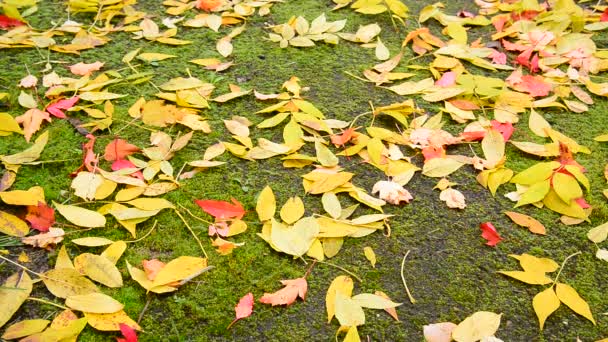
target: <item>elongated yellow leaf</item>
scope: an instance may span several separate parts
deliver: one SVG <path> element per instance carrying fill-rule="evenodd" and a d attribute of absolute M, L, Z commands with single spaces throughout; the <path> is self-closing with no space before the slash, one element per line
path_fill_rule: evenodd
<path fill-rule="evenodd" d="M 20 190 L 6 191 L 0 192 L 0 199 L 7 204 L 12 205 L 36 205 L 40 202 L 45 202 L 44 189 L 39 186 L 34 186 L 27 190 Z"/>
<path fill-rule="evenodd" d="M 79 334 L 85 327 L 87 324 L 87 318 L 83 318 L 71 320 L 62 326 L 55 326 L 51 323 L 51 327 L 46 329 L 40 336 L 39 340 L 44 341 L 76 341 Z"/>
<path fill-rule="evenodd" d="M 332 218 L 337 219 L 341 216 L 342 208 L 340 203 L 335 193 L 331 192 L 327 192 L 322 195 L 322 204 L 324 209 Z"/>
<path fill-rule="evenodd" d="M 510 254 L 509 256 L 514 258 L 519 261 L 521 266 L 526 272 L 541 273 L 548 273 L 556 271 L 560 267 L 557 263 L 550 259 L 546 258 L 540 258 L 524 253 L 525 254 L 518 255 Z"/>
<path fill-rule="evenodd" d="M 556 283 L 556 294 L 560 301 L 566 305 L 578 314 L 588 319 L 595 325 L 596 323 L 594 319 L 588 304 L 585 300 L 581 298 L 575 289 L 570 286 L 566 284 L 560 283 Z"/>
<path fill-rule="evenodd" d="M 141 330 L 141 327 L 133 320 L 122 310 L 114 313 L 105 314 L 101 314 L 85 312 L 84 313 L 86 320 L 90 326 L 98 330 L 103 331 L 120 331 L 120 323 L 125 324 L 132 328 L 136 330 Z"/>
<path fill-rule="evenodd" d="M 341 326 L 356 326 L 365 324 L 365 315 L 361 306 L 354 300 L 346 296 L 341 292 L 336 292 L 335 301 L 335 315 L 339 322 Z"/>
<path fill-rule="evenodd" d="M 12 325 L 8 327 L 4 333 L 1 338 L 6 340 L 15 339 L 35 334 L 40 332 L 44 330 L 50 322 L 49 320 L 39 319 L 33 319 L 21 321 Z"/>
<path fill-rule="evenodd" d="M 502 135 L 499 131 L 494 129 L 490 129 L 485 136 L 482 141 L 481 146 L 488 164 L 488 168 L 493 168 L 497 165 L 502 162 L 504 157 L 505 151 L 505 143 L 504 139 Z"/>
<path fill-rule="evenodd" d="M 22 304 L 29 296 L 32 290 L 33 283 L 27 272 L 22 271 L 14 274 L 7 278 L 0 288 L 0 327 L 10 320 L 13 315 L 19 308 Z"/>
<path fill-rule="evenodd" d="M 343 342 L 359 342 L 361 341 L 357 330 L 357 326 L 351 326 L 348 330 Z"/>
<path fill-rule="evenodd" d="M 351 297 L 354 286 L 353 280 L 348 276 L 338 276 L 333 280 L 328 289 L 326 295 L 326 309 L 329 323 L 335 314 L 335 302 L 336 294 L 339 293 L 347 297 Z"/>
<path fill-rule="evenodd" d="M 304 214 L 305 209 L 302 200 L 297 196 L 288 199 L 282 207 L 280 211 L 280 216 L 282 220 L 288 224 L 292 224 L 301 218 Z"/>
<path fill-rule="evenodd" d="M 0 212 L 0 232 L 12 236 L 19 237 L 23 237 L 28 234 L 29 228 L 27 224 L 23 221 L 17 217 L 11 214 L 1 211 Z"/>
<path fill-rule="evenodd" d="M 560 305 L 560 301 L 554 291 L 553 287 L 550 287 L 537 294 L 533 299 L 533 307 L 536 314 L 539 320 L 540 328 L 542 331 L 546 320 L 552 313 L 558 309 Z"/>
<path fill-rule="evenodd" d="M 530 284 L 537 285 L 543 285 L 548 284 L 553 281 L 542 272 L 516 271 L 500 271 L 497 273 L 500 273 L 516 279 L 523 282 Z"/>
<path fill-rule="evenodd" d="M 368 247 L 364 247 L 364 254 L 367 260 L 369 260 L 373 267 L 375 268 L 376 261 L 376 257 L 375 253 L 371 247 L 367 246 Z"/>
<path fill-rule="evenodd" d="M 50 270 L 44 273 L 44 277 L 42 277 L 42 281 L 50 292 L 55 296 L 61 298 L 66 298 L 71 295 L 87 294 L 98 291 L 97 287 L 89 280 L 82 276 L 79 272 L 72 268 L 55 268 L 57 269 Z"/>
<path fill-rule="evenodd" d="M 382 309 L 393 308 L 401 305 L 403 303 L 397 303 L 390 300 L 381 296 L 373 294 L 363 293 L 364 294 L 359 294 L 352 297 L 352 298 L 359 306 L 367 308 L 376 309 Z"/>
<path fill-rule="evenodd" d="M 53 203 L 55 207 L 61 215 L 65 217 L 68 221 L 78 226 L 87 228 L 104 227 L 106 223 L 105 217 L 97 212 L 83 208 L 75 206 L 69 205 L 64 205 L 54 202 Z"/>
<path fill-rule="evenodd" d="M 100 313 L 113 313 L 123 309 L 123 304 L 122 304 L 111 297 L 102 293 L 96 292 L 83 295 L 74 295 L 66 297 L 66 306 L 74 310 L 83 312 Z"/>
<path fill-rule="evenodd" d="M 161 269 L 153 281 L 153 286 L 165 285 L 173 282 L 180 281 L 194 277 L 198 275 L 207 269 L 207 259 L 203 258 L 188 256 L 181 256 L 172 260 Z"/>
<path fill-rule="evenodd" d="M 433 158 L 425 163 L 423 167 L 422 173 L 426 176 L 431 177 L 445 177 L 457 170 L 465 164 L 451 158 Z"/>
<path fill-rule="evenodd" d="M 511 182 L 523 185 L 531 185 L 548 179 L 552 174 L 554 170 L 561 165 L 557 162 L 542 162 L 544 163 L 539 163 L 515 175 L 511 180 Z"/>
<path fill-rule="evenodd" d="M 458 342 L 473 342 L 481 340 L 486 337 L 494 336 L 500 324 L 501 314 L 496 314 L 491 312 L 479 311 L 466 318 L 452 331 L 452 338 Z"/>
<path fill-rule="evenodd" d="M 78 245 L 90 247 L 96 247 L 108 245 L 113 243 L 113 241 L 103 237 L 87 237 L 83 238 L 73 239 L 72 242 Z"/>
<path fill-rule="evenodd" d="M 261 221 L 265 221 L 269 220 L 274 216 L 276 209 L 276 201 L 275 196 L 271 187 L 267 185 L 262 191 L 259 195 L 256 205 L 256 211 L 260 220 Z"/>
<path fill-rule="evenodd" d="M 604 241 L 608 238 L 608 222 L 605 223 L 592 229 L 587 233 L 587 235 L 588 239 L 596 243 L 600 243 Z"/>
<path fill-rule="evenodd" d="M 532 108 L 529 119 L 529 127 L 532 132 L 537 135 L 543 137 L 548 137 L 548 134 L 546 133 L 546 129 L 550 129 L 551 125 L 539 114 Z"/>
<path fill-rule="evenodd" d="M 575 178 L 569 175 L 562 173 L 554 173 L 552 180 L 553 188 L 555 192 L 565 203 L 569 203 L 573 200 L 579 198 L 583 196 L 582 190 L 580 186 Z"/>
<path fill-rule="evenodd" d="M 0 160 L 5 163 L 19 165 L 17 164 L 22 164 L 32 162 L 38 159 L 47 143 L 49 138 L 49 134 L 47 130 L 35 140 L 34 144 L 25 150 L 21 152 L 12 155 L 6 156 L 0 156 Z"/>
<path fill-rule="evenodd" d="M 127 247 L 126 243 L 123 241 L 116 241 L 111 244 L 100 254 L 101 256 L 107 258 L 111 263 L 116 264 L 126 249 Z"/>
<path fill-rule="evenodd" d="M 515 207 L 523 206 L 524 205 L 537 202 L 542 201 L 549 192 L 551 187 L 550 180 L 547 180 L 534 184 L 527 189 L 521 196 Z"/>
<path fill-rule="evenodd" d="M 119 271 L 113 263 L 105 257 L 89 253 L 83 253 L 75 258 L 74 261 L 75 268 L 83 273 L 91 279 L 111 288 L 121 287 L 123 283 L 122 277 Z"/>

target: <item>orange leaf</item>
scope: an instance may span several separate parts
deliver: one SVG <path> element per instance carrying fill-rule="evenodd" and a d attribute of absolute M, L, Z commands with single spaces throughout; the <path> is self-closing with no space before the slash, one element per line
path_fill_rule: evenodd
<path fill-rule="evenodd" d="M 32 206 L 34 205 L 27 206 L 27 214 L 24 220 L 28 221 L 33 229 L 36 229 L 42 232 L 47 232 L 51 226 L 55 223 L 54 209 L 42 202 L 38 202 L 38 206 Z"/>
<path fill-rule="evenodd" d="M 307 292 L 307 283 L 306 279 L 302 277 L 302 278 L 293 279 L 289 280 L 282 280 L 281 283 L 286 286 L 272 294 L 266 293 L 259 299 L 260 302 L 265 304 L 280 305 L 290 305 L 296 300 L 298 296 L 304 300 Z"/>
<path fill-rule="evenodd" d="M 196 4 L 196 8 L 206 11 L 212 11 L 216 9 L 222 5 L 223 4 L 223 0 L 198 0 Z"/>
<path fill-rule="evenodd" d="M 526 227 L 533 233 L 543 235 L 547 234 L 544 225 L 535 219 L 529 216 L 515 212 L 508 211 L 504 213 L 516 224 L 521 226 Z"/>
<path fill-rule="evenodd" d="M 353 128 L 349 128 L 345 130 L 344 130 L 342 134 L 338 135 L 339 134 L 332 135 L 330 138 L 332 143 L 336 146 L 342 146 L 344 145 L 354 137 L 355 129 Z"/>
<path fill-rule="evenodd" d="M 141 150 L 138 147 L 129 143 L 125 140 L 121 139 L 115 139 L 106 146 L 105 151 L 104 158 L 108 161 L 112 161 L 125 159 L 128 156 Z"/>
<path fill-rule="evenodd" d="M 98 61 L 96 62 L 87 64 L 81 62 L 73 65 L 69 67 L 71 72 L 76 75 L 85 76 L 89 75 L 95 71 L 99 70 L 106 63 L 103 63 Z"/>
<path fill-rule="evenodd" d="M 195 200 L 195 203 L 199 206 L 206 212 L 211 215 L 220 220 L 225 219 L 237 218 L 239 219 L 243 217 L 245 213 L 245 211 L 241 203 L 239 203 L 236 199 L 232 198 L 233 205 L 225 201 L 205 200 Z"/>
<path fill-rule="evenodd" d="M 142 262 L 143 267 L 146 274 L 146 277 L 151 281 L 153 281 L 162 268 L 165 266 L 165 263 L 160 261 L 157 259 L 145 260 L 145 258 Z"/>
<path fill-rule="evenodd" d="M 15 122 L 22 124 L 24 128 L 24 135 L 27 142 L 29 142 L 33 134 L 39 130 L 41 125 L 44 120 L 51 122 L 51 119 L 48 113 L 40 110 L 36 108 L 32 108 L 27 111 L 22 115 L 15 118 Z"/>
<path fill-rule="evenodd" d="M 252 314 L 253 309 L 254 299 L 253 294 L 250 292 L 241 298 L 239 302 L 235 308 L 236 317 L 230 324 L 227 328 L 228 330 L 237 320 L 248 317 Z"/>

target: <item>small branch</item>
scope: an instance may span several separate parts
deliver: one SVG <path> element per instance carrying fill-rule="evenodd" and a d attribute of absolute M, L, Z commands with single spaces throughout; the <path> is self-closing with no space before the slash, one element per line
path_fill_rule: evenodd
<path fill-rule="evenodd" d="M 186 211 L 189 215 L 198 220 L 206 224 L 212 225 L 215 223 L 206 220 L 200 217 L 195 215 L 187 208 L 180 203 L 178 203 L 179 206 Z"/>
<path fill-rule="evenodd" d="M 138 317 L 137 324 L 139 325 L 143 317 L 143 316 L 147 310 L 151 301 L 153 297 L 149 295 L 146 297 L 148 297 L 144 307 L 140 313 Z"/>
<path fill-rule="evenodd" d="M 566 263 L 569 259 L 583 253 L 580 251 L 577 252 L 572 254 L 566 257 L 562 263 L 562 264 L 558 272 L 552 285 L 553 286 L 556 284 L 559 277 Z"/>
<path fill-rule="evenodd" d="M 192 229 L 185 219 L 177 209 L 174 209 L 175 213 L 179 216 L 182 221 L 186 226 L 197 242 L 203 253 L 206 259 L 207 258 L 208 260 L 208 256 L 203 246 L 201 241 Z"/>
<path fill-rule="evenodd" d="M 140 241 L 144 239 L 151 234 L 154 229 L 155 229 L 157 224 L 157 220 L 155 220 L 153 225 L 151 229 L 145 234 L 139 238 L 135 240 L 127 241 L 124 242 L 128 243 L 135 243 Z"/>
<path fill-rule="evenodd" d="M 64 310 L 67 310 L 68 308 L 59 304 L 53 303 L 55 302 L 48 301 L 44 299 L 33 297 L 28 297 L 27 300 L 30 300 L 40 302 L 45 304 L 54 306 L 60 308 Z"/>
<path fill-rule="evenodd" d="M 346 273 L 352 276 L 360 282 L 363 282 L 362 279 L 352 272 L 342 267 L 328 262 L 320 261 L 316 260 L 316 262 L 334 267 L 341 270 Z"/>
<path fill-rule="evenodd" d="M 307 278 L 308 274 L 309 276 L 314 266 L 316 265 L 317 261 L 316 259 L 315 259 L 312 264 L 307 270 L 303 277 L 303 278 Z"/>
<path fill-rule="evenodd" d="M 405 261 L 410 252 L 410 250 L 408 250 L 404 256 L 402 260 L 401 267 L 401 275 L 402 281 L 409 299 L 412 304 L 416 303 L 416 301 L 411 294 L 406 282 L 404 275 L 404 267 Z"/>

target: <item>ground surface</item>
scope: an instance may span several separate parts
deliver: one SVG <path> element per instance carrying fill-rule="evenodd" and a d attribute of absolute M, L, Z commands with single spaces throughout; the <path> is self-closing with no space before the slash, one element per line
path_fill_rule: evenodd
<path fill-rule="evenodd" d="M 475 311 L 485 310 L 504 314 L 497 336 L 507 341 L 590 341 L 608 336 L 608 263 L 595 259 L 596 247 L 586 239 L 587 230 L 608 220 L 608 207 L 600 189 L 604 188 L 603 168 L 608 156 L 608 145 L 592 141 L 595 136 L 608 132 L 607 101 L 598 98 L 588 113 L 574 114 L 559 110 L 541 111 L 553 127 L 593 150 L 592 155 L 577 155 L 577 160 L 587 168 L 593 191 L 585 197 L 595 209 L 589 223 L 565 227 L 555 213 L 526 206 L 523 211 L 540 220 L 548 228 L 548 236 L 536 236 L 510 222 L 502 213 L 514 205 L 502 195 L 515 188 L 512 184 L 500 189 L 496 198 L 476 183 L 474 169 L 467 165 L 450 178 L 467 197 L 468 208 L 461 210 L 448 209 L 433 188 L 437 180 L 418 175 L 407 185 L 415 199 L 408 205 L 387 207 L 384 211 L 396 215 L 392 220 L 392 235 L 388 238 L 379 233 L 358 239 L 347 239 L 341 252 L 328 262 L 342 266 L 363 279 L 355 284 L 355 293 L 381 290 L 403 305 L 397 309 L 401 321 L 395 321 L 381 311 L 367 311 L 367 323 L 358 330 L 363 339 L 374 341 L 422 341 L 422 325 L 443 321 L 458 322 Z M 192 199 L 240 200 L 248 210 L 249 231 L 235 239 L 246 244 L 227 257 L 217 254 L 206 239 L 207 225 L 190 220 L 205 245 L 214 269 L 170 295 L 153 295 L 141 321 L 143 341 L 332 341 L 339 323 L 326 323 L 325 293 L 332 279 L 344 273 L 329 265 L 317 264 L 310 275 L 307 300 L 287 307 L 271 307 L 256 303 L 253 315 L 225 330 L 234 317 L 234 305 L 248 291 L 256 297 L 278 290 L 279 280 L 300 277 L 309 266 L 274 251 L 255 234 L 261 229 L 254 211 L 256 196 L 266 184 L 272 185 L 279 203 L 296 194 L 304 199 L 308 214 L 321 211 L 320 197 L 304 195 L 300 175 L 308 171 L 284 169 L 277 158 L 249 163 L 226 154 L 219 158 L 228 164 L 198 174 L 164 197 L 201 214 Z M 358 74 L 375 63 L 373 51 L 343 41 L 335 47 L 323 44 L 307 49 L 281 49 L 263 38 L 267 37 L 266 25 L 286 22 L 292 15 L 302 15 L 310 20 L 325 12 L 330 19 L 348 19 L 345 31 L 352 32 L 360 25 L 376 22 L 382 27 L 381 37 L 394 54 L 406 32 L 395 32 L 387 15 L 365 16 L 346 9 L 330 13 L 331 0 L 317 1 L 288 1 L 273 6 L 270 16 L 252 18 L 245 32 L 234 40 L 234 66 L 218 75 L 188 63 L 193 58 L 218 57 L 214 42 L 223 35 L 204 29 L 180 29 L 179 38 L 196 42 L 182 47 L 169 47 L 154 42 L 134 41 L 128 33 L 116 33 L 108 45 L 83 52 L 80 57 L 52 54 L 52 59 L 73 63 L 104 61 L 108 70 L 125 67 L 120 61 L 126 52 L 140 46 L 148 50 L 179 55 L 176 59 L 140 68 L 154 72 L 157 85 L 189 71 L 201 79 L 212 80 L 225 91 L 229 82 L 267 93 L 278 91 L 283 82 L 293 76 L 299 77 L 303 86 L 311 87 L 305 96 L 329 117 L 346 120 L 369 110 L 368 101 L 383 106 L 405 98 L 348 76 L 345 71 Z M 495 273 L 499 270 L 517 269 L 517 263 L 506 255 L 528 253 L 560 261 L 577 250 L 583 252 L 569 262 L 562 275 L 589 303 L 597 321 L 596 326 L 562 306 L 540 331 L 530 301 L 541 287 L 526 285 Z M 23 167 L 12 189 L 26 189 L 34 185 L 44 186 L 47 199 L 64 200 L 60 191 L 69 189 L 69 175 L 81 162 L 80 144 L 86 140 L 66 121 L 55 120 L 48 128 L 52 137 L 41 160 L 69 159 L 65 162 Z M 181 255 L 201 255 L 196 242 L 172 212 L 157 215 L 159 225 L 152 235 L 129 248 L 123 258 L 134 265 L 147 258 L 169 259 Z M 174 165 L 199 158 L 206 147 L 228 136 L 221 120 L 239 114 L 258 124 L 263 117 L 253 113 L 267 105 L 247 96 L 204 111 L 214 131 L 210 134 L 195 133 L 193 141 L 173 159 Z M 38 50 L 14 49 L 0 52 L 2 91 L 16 92 L 14 85 L 26 74 L 44 68 Z M 126 305 L 125 311 L 132 317 L 138 317 L 147 300 L 145 290 L 130 279 L 123 262 L 118 264 L 125 280 L 124 288 L 104 291 Z M 34 27 L 47 28 L 66 15 L 63 1 L 43 1 L 30 22 Z M 68 235 L 65 243 L 72 255 L 92 250 L 69 243 L 71 238 L 102 235 L 115 240 L 129 238 L 128 233 L 113 222 L 107 228 Z M 342 163 L 357 176 L 357 185 L 370 191 L 373 184 L 385 177 L 381 172 L 354 159 Z M 119 89 L 131 96 L 115 101 L 118 119 L 128 122 L 127 109 L 140 95 L 151 99 L 156 90 L 146 84 Z M 37 317 L 52 317 L 59 309 L 29 301 L 12 320 Z M 494 248 L 485 246 L 478 225 L 488 220 L 499 228 L 504 241 Z M 538 160 L 507 146 L 508 167 L 519 172 Z M 33 270 L 45 270 L 54 265 L 56 253 L 25 249 L 33 258 Z M 148 139 L 141 129 L 132 126 L 121 131 L 119 136 L 138 146 L 146 146 Z M 0 152 L 5 155 L 24 149 L 23 137 L 0 138 Z M 399 274 L 401 259 L 407 250 L 412 251 L 405 264 L 405 275 L 417 304 L 408 302 Z M 159 19 L 165 16 L 160 1 L 142 1 L 136 6 Z M 80 339 L 84 341 L 103 341 L 113 335 L 86 328 Z M 371 246 L 379 258 L 373 269 L 363 255 L 364 246 Z M 281 129 L 252 131 L 254 137 L 280 138 Z M 477 10 L 469 1 L 448 3 L 449 10 Z M 527 126 L 515 131 L 516 140 L 533 140 Z M 414 18 L 424 2 L 407 1 Z M 3 109 L 16 116 L 23 112 L 15 102 Z M 11 265 L 0 265 L 3 276 L 15 271 Z M 111 132 L 98 140 L 101 147 L 114 137 Z M 53 298 L 39 285 L 36 296 Z M 137 228 L 145 233 L 153 224 L 150 220 Z M 181 128 L 173 126 L 165 130 L 174 137 Z M 462 126 L 449 122 L 446 129 L 460 130 Z M 468 145 L 454 150 L 469 154 Z M 407 20 L 408 29 L 416 26 L 415 20 Z M 121 127 L 121 121 L 112 125 L 112 132 Z M 407 48 L 405 59 L 414 56 Z M 598 47 L 605 47 L 605 41 L 598 40 Z M 13 256 L 22 249 L 10 249 Z M 527 113 L 521 117 L 527 123 Z"/>

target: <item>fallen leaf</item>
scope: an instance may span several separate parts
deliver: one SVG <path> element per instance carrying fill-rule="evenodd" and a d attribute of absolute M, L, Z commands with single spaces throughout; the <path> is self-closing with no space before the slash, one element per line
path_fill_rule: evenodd
<path fill-rule="evenodd" d="M 466 207 L 465 198 L 463 194 L 459 191 L 452 188 L 449 188 L 442 190 L 440 194 L 439 199 L 446 202 L 446 205 L 450 208 L 454 208 L 463 209 Z"/>
<path fill-rule="evenodd" d="M 105 149 L 104 159 L 108 161 L 124 160 L 128 156 L 141 150 L 138 147 L 129 143 L 125 140 L 117 138 L 108 144 Z"/>
<path fill-rule="evenodd" d="M 521 226 L 527 227 L 531 232 L 536 234 L 545 235 L 546 231 L 544 225 L 535 219 L 529 216 L 514 212 L 508 211 L 504 213 L 515 223 Z"/>
<path fill-rule="evenodd" d="M 32 228 L 38 230 L 42 232 L 47 232 L 51 226 L 55 223 L 54 209 L 42 202 L 38 202 L 38 205 L 33 205 L 27 206 L 27 213 L 24 219 L 29 222 Z"/>
<path fill-rule="evenodd" d="M 23 237 L 29 233 L 29 228 L 25 222 L 20 219 L 16 216 L 2 211 L 0 211 L 0 232 L 11 236 L 18 237 Z"/>
<path fill-rule="evenodd" d="M 58 118 L 66 118 L 65 113 L 61 110 L 67 110 L 74 107 L 75 103 L 79 101 L 79 96 L 75 96 L 68 99 L 64 99 L 54 102 L 50 104 L 45 108 L 46 112 L 47 112 Z"/>
<path fill-rule="evenodd" d="M 77 311 L 95 313 L 113 313 L 122 310 L 124 306 L 122 304 L 111 297 L 102 293 L 94 292 L 89 294 L 79 295 L 74 295 L 66 297 L 66 306 Z"/>
<path fill-rule="evenodd" d="M 560 301 L 578 314 L 586 318 L 590 321 L 595 325 L 597 324 L 594 319 L 588 304 L 584 299 L 582 299 L 575 289 L 570 286 L 566 284 L 561 283 L 557 283 L 555 290 L 556 294 Z"/>
<path fill-rule="evenodd" d="M 472 342 L 481 340 L 488 337 L 494 336 L 495 332 L 497 331 L 500 324 L 501 314 L 496 314 L 491 312 L 479 311 L 468 317 L 456 326 L 452 333 L 452 338 L 458 342 Z"/>
<path fill-rule="evenodd" d="M 15 121 L 23 126 L 24 134 L 26 141 L 29 142 L 31 138 L 36 132 L 40 130 L 43 121 L 51 122 L 51 119 L 48 113 L 40 110 L 36 108 L 32 108 L 27 111 L 23 114 L 15 118 Z"/>
<path fill-rule="evenodd" d="M 15 339 L 35 334 L 43 331 L 47 327 L 50 322 L 49 320 L 39 319 L 31 319 L 29 320 L 24 320 L 7 327 L 5 332 L 1 338 L 7 340 Z"/>
<path fill-rule="evenodd" d="M 97 61 L 97 62 L 87 64 L 82 62 L 72 65 L 69 67 L 70 71 L 71 72 L 76 75 L 85 76 L 87 76 L 100 69 L 104 66 L 105 63 Z"/>
<path fill-rule="evenodd" d="M 375 269 L 376 260 L 376 256 L 372 248 L 368 246 L 366 247 L 364 247 L 364 254 L 367 260 L 369 260 L 373 268 L 374 267 Z"/>
<path fill-rule="evenodd" d="M 486 245 L 494 247 L 498 243 L 503 240 L 502 239 L 495 228 L 492 223 L 488 222 L 487 222 L 480 224 L 480 228 L 482 231 L 482 237 L 487 240 L 487 241 Z"/>
<path fill-rule="evenodd" d="M 122 334 L 124 338 L 121 338 L 117 337 L 117 342 L 138 342 L 138 338 L 136 333 L 135 330 L 128 325 L 120 322 L 119 326 L 121 333 Z"/>
<path fill-rule="evenodd" d="M 66 218 L 70 222 L 78 226 L 89 228 L 104 227 L 106 223 L 106 220 L 104 216 L 94 211 L 79 207 L 70 205 L 64 205 L 53 202 L 54 205 L 60 214 Z"/>
<path fill-rule="evenodd" d="M 544 324 L 547 318 L 554 312 L 558 309 L 560 305 L 560 301 L 554 291 L 552 286 L 539 293 L 533 298 L 533 307 L 536 314 L 538 318 L 541 330 L 543 330 Z"/>
<path fill-rule="evenodd" d="M 245 211 L 241 203 L 239 203 L 236 199 L 232 198 L 231 200 L 233 204 L 224 201 L 208 200 L 195 200 L 196 204 L 209 214 L 220 220 L 227 219 L 236 218 L 240 219 L 245 215 Z"/>
<path fill-rule="evenodd" d="M 448 342 L 452 341 L 452 334 L 453 330 L 458 326 L 451 322 L 443 322 L 423 326 L 423 334 L 426 342 Z"/>
<path fill-rule="evenodd" d="M 240 319 L 248 317 L 252 314 L 253 310 L 254 298 L 252 293 L 248 293 L 240 299 L 238 304 L 235 306 L 236 317 L 229 325 L 227 328 L 228 330 L 236 322 Z"/>
<path fill-rule="evenodd" d="M 391 181 L 379 181 L 372 187 L 372 194 L 378 193 L 378 197 L 383 200 L 394 205 L 398 205 L 402 202 L 409 203 L 413 198 L 410 193 L 399 184 L 395 182 Z"/>
<path fill-rule="evenodd" d="M 7 323 L 13 315 L 20 307 L 29 296 L 32 290 L 33 283 L 27 272 L 21 271 L 12 275 L 6 279 L 0 288 L 0 306 L 3 310 L 0 310 L 0 327 Z"/>
<path fill-rule="evenodd" d="M 303 300 L 305 300 L 308 285 L 305 278 L 296 278 L 298 279 L 285 280 L 281 280 L 281 282 L 285 287 L 271 294 L 266 292 L 259 300 L 261 303 L 268 304 L 272 304 L 272 306 L 279 305 L 288 305 L 292 304 L 296 300 L 298 296 Z"/>
<path fill-rule="evenodd" d="M 64 237 L 65 233 L 63 229 L 59 228 L 55 228 L 51 227 L 46 233 L 41 233 L 37 235 L 34 235 L 22 238 L 22 242 L 35 247 L 46 248 L 50 245 L 55 245 L 62 241 Z"/>

